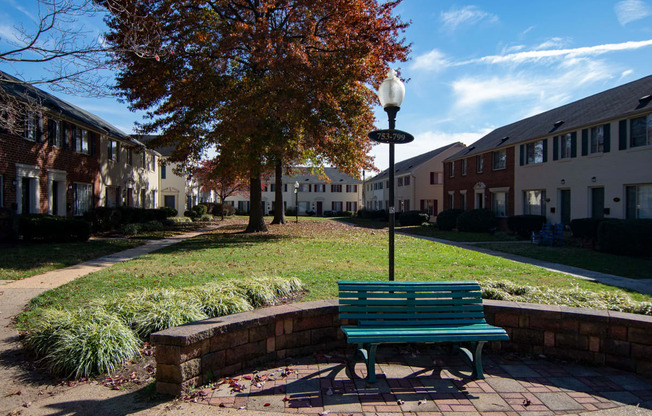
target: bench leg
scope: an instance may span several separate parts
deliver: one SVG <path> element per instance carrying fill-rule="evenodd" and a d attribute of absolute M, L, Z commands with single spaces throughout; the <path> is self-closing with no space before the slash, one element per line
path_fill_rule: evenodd
<path fill-rule="evenodd" d="M 366 378 L 369 383 L 373 383 L 377 382 L 377 379 L 375 371 L 375 361 L 376 351 L 379 344 L 358 344 L 358 351 L 362 355 L 366 365 L 367 369 L 367 378 Z"/>
<path fill-rule="evenodd" d="M 486 341 L 473 342 L 473 370 L 472 377 L 476 379 L 484 379 L 482 359 L 482 350 L 484 345 Z"/>

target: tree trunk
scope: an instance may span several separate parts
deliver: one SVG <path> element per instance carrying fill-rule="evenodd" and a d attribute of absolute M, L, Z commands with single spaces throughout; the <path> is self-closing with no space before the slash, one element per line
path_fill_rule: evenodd
<path fill-rule="evenodd" d="M 274 214 L 274 218 L 271 224 L 285 224 L 286 222 L 283 202 L 282 163 L 280 159 L 276 164 L 275 171 L 275 191 Z"/>
<path fill-rule="evenodd" d="M 264 220 L 263 211 L 261 203 L 262 201 L 261 178 L 259 174 L 252 173 L 250 180 L 250 208 L 249 223 L 244 233 L 267 232 L 268 230 Z"/>

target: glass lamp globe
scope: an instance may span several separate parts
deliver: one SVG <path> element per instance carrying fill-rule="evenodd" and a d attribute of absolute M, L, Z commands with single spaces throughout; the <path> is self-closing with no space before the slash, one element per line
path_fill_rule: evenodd
<path fill-rule="evenodd" d="M 401 80 L 397 78 L 394 70 L 391 68 L 388 72 L 387 77 L 382 83 L 379 88 L 378 94 L 381 104 L 384 108 L 391 107 L 400 107 L 402 103 L 405 93 L 405 87 Z"/>

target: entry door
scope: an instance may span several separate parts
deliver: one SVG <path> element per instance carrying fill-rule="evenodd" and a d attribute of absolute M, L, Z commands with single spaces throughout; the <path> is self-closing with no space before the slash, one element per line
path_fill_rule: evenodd
<path fill-rule="evenodd" d="M 59 215 L 59 182 L 57 181 L 53 181 L 52 184 L 52 214 L 55 215 Z"/>
<path fill-rule="evenodd" d="M 32 190 L 30 185 L 31 183 L 31 179 L 27 177 L 23 177 L 22 180 L 22 196 L 21 194 L 22 202 L 21 200 L 22 206 L 22 214 L 29 214 L 31 206 L 31 198 Z"/>
<path fill-rule="evenodd" d="M 571 190 L 560 190 L 561 210 L 561 220 L 562 224 L 566 225 L 570 225 L 571 215 Z"/>
<path fill-rule="evenodd" d="M 322 216 L 323 214 L 323 202 L 321 201 L 316 201 L 316 215 L 318 216 Z"/>
<path fill-rule="evenodd" d="M 591 188 L 591 214 L 592 218 L 604 218 L 604 188 Z"/>

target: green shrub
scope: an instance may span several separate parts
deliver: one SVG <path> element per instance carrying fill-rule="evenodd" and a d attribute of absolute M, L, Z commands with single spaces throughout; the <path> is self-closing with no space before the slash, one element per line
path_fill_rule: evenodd
<path fill-rule="evenodd" d="M 67 242 L 78 241 L 86 241 L 90 238 L 91 230 L 90 224 L 86 221 L 79 219 L 72 219 L 61 217 L 38 214 L 27 214 L 19 216 L 19 234 L 22 235 L 24 241 L 31 241 L 33 240 Z"/>
<path fill-rule="evenodd" d="M 292 207 L 286 209 L 285 214 L 287 216 L 296 216 L 297 210 L 296 212 L 296 208 Z"/>
<path fill-rule="evenodd" d="M 212 215 L 215 216 L 230 216 L 234 215 L 236 211 L 235 207 L 230 204 L 224 204 L 216 203 L 213 208 L 212 211 Z"/>
<path fill-rule="evenodd" d="M 191 219 L 192 220 L 199 218 L 199 214 L 196 211 L 192 210 L 186 210 L 184 213 L 184 217 L 187 217 Z"/>
<path fill-rule="evenodd" d="M 532 233 L 541 231 L 543 225 L 546 221 L 546 217 L 539 215 L 517 215 L 508 217 L 507 222 L 509 228 L 512 232 L 517 234 L 521 238 L 526 239 L 530 237 Z"/>
<path fill-rule="evenodd" d="M 497 221 L 493 212 L 486 209 L 476 209 L 462 212 L 457 218 L 457 227 L 458 231 L 467 232 L 487 232 L 494 231 L 497 225 Z"/>
<path fill-rule="evenodd" d="M 601 221 L 598 228 L 596 245 L 599 251 L 617 254 L 636 256 L 648 256 L 652 255 L 652 219 L 624 220 L 614 220 Z"/>
<path fill-rule="evenodd" d="M 570 225 L 571 230 L 574 237 L 596 241 L 598 232 L 598 227 L 604 219 L 587 218 L 582 218 L 580 219 L 575 219 L 571 220 Z"/>
<path fill-rule="evenodd" d="M 456 227 L 457 219 L 459 215 L 463 212 L 463 210 L 457 209 L 449 209 L 440 212 L 437 216 L 436 221 L 437 226 L 439 230 L 445 231 L 449 231 Z"/>
<path fill-rule="evenodd" d="M 121 226 L 120 229 L 121 234 L 128 235 L 136 235 L 141 233 L 146 232 L 162 231 L 164 228 L 162 223 L 157 221 L 152 221 L 145 223 L 140 223 L 126 224 Z"/>
<path fill-rule="evenodd" d="M 209 222 L 213 220 L 213 216 L 209 214 L 204 214 L 206 215 L 202 215 L 201 218 L 198 219 L 198 221 L 207 222 Z"/>
<path fill-rule="evenodd" d="M 164 213 L 166 218 L 173 217 L 177 217 L 175 216 L 179 213 L 178 212 L 175 208 L 165 206 L 158 208 L 158 209 Z"/>
<path fill-rule="evenodd" d="M 429 222 L 430 216 L 429 214 L 419 211 L 414 210 L 400 213 L 398 217 L 399 224 L 402 226 L 406 226 L 421 225 L 425 223 Z"/>
<path fill-rule="evenodd" d="M 207 214 L 208 210 L 208 207 L 204 204 L 198 204 L 191 208 L 191 210 L 196 212 L 198 217 L 201 217 Z"/>
<path fill-rule="evenodd" d="M 167 225 L 171 225 L 183 223 L 189 223 L 193 221 L 190 218 L 186 217 L 171 217 L 166 219 L 165 224 Z"/>
<path fill-rule="evenodd" d="M 117 317 L 99 309 L 81 309 L 73 311 L 64 311 L 53 309 L 45 309 L 42 314 L 40 320 L 27 336 L 24 343 L 47 363 L 49 369 L 52 373 L 77 378 L 115 371 L 118 366 L 126 360 L 138 355 L 140 342 L 132 331 L 123 324 Z"/>

